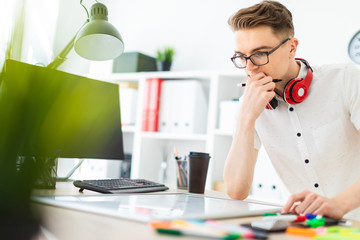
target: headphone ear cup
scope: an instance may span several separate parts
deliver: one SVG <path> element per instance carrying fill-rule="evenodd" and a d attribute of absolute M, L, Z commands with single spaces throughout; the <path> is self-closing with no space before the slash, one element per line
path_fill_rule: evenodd
<path fill-rule="evenodd" d="M 304 79 L 298 78 L 299 79 L 294 79 L 288 82 L 289 83 L 285 85 L 283 92 L 283 97 L 286 102 L 290 104 L 297 104 L 302 102 L 306 98 L 308 90 L 308 86 L 305 84 Z"/>
<path fill-rule="evenodd" d="M 296 103 L 300 103 L 305 100 L 305 99 L 307 95 L 308 89 L 306 85 L 305 84 L 303 79 L 301 79 L 293 84 L 291 91 L 291 99 Z"/>
<path fill-rule="evenodd" d="M 290 104 L 296 104 L 296 103 L 293 98 L 292 95 L 293 94 L 292 90 L 294 86 L 299 80 L 300 79 L 293 79 L 289 81 L 285 86 L 283 90 L 283 98 L 285 101 L 286 102 Z"/>

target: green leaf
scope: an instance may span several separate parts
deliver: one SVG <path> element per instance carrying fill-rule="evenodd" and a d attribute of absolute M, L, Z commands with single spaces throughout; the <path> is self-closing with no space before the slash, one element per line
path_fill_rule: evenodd
<path fill-rule="evenodd" d="M 174 54 L 175 56 L 175 51 L 173 47 L 165 47 L 161 49 L 158 49 L 157 52 L 157 57 L 156 57 L 158 61 L 162 61 L 171 62 L 173 61 Z"/>

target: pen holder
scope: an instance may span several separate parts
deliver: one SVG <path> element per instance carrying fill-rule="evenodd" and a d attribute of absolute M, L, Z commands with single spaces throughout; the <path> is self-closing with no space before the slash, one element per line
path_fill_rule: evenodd
<path fill-rule="evenodd" d="M 176 160 L 176 174 L 177 184 L 177 188 L 182 189 L 187 189 L 188 187 L 188 162 L 185 160 Z"/>

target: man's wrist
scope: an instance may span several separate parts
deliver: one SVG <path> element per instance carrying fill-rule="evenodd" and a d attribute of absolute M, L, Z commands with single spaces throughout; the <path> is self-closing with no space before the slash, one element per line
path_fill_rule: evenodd
<path fill-rule="evenodd" d="M 256 118 L 251 116 L 250 114 L 242 113 L 241 112 L 239 119 L 239 125 L 240 125 L 239 127 L 247 129 L 251 129 L 255 127 L 255 124 Z"/>
<path fill-rule="evenodd" d="M 345 214 L 359 207 L 360 207 L 360 179 L 358 179 L 355 183 L 348 188 L 344 190 L 344 191 L 332 198 L 339 203 L 337 204 L 344 213 Z"/>
<path fill-rule="evenodd" d="M 332 199 L 337 203 L 336 205 L 338 209 L 341 213 L 342 217 L 343 216 L 350 211 L 351 211 L 350 206 L 350 204 L 346 201 L 345 200 L 338 196 L 336 196 Z"/>
<path fill-rule="evenodd" d="M 350 196 L 346 196 L 346 194 L 339 194 L 334 197 L 333 196 L 333 200 L 337 202 L 337 204 L 336 204 L 338 208 L 342 213 L 342 215 L 344 215 L 356 208 L 356 207 L 353 201 L 354 199 L 354 198 Z"/>

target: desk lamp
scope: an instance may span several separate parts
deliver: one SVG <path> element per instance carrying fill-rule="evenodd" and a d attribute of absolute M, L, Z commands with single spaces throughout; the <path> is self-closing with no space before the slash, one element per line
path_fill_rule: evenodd
<path fill-rule="evenodd" d="M 74 36 L 63 50 L 59 54 L 47 67 L 57 69 L 66 59 L 67 55 L 74 46 L 74 48 L 76 53 L 85 59 L 99 61 L 114 59 L 122 54 L 124 50 L 124 44 L 121 35 L 113 25 L 108 22 L 108 11 L 105 5 L 96 1 L 96 3 L 92 5 L 90 17 L 87 9 L 82 3 L 83 0 L 80 0 L 80 3 L 84 8 L 87 14 L 87 19 L 76 35 Z"/>
<path fill-rule="evenodd" d="M 121 35 L 113 25 L 108 22 L 108 11 L 105 5 L 96 1 L 96 3 L 92 5 L 90 17 L 87 9 L 82 3 L 83 0 L 80 0 L 80 3 L 84 8 L 87 14 L 87 19 L 78 32 L 58 55 L 47 67 L 49 68 L 56 69 L 67 59 L 66 57 L 70 50 L 74 47 L 76 53 L 85 59 L 98 61 L 109 60 L 113 59 L 121 55 L 124 50 L 124 44 Z M 84 159 L 80 159 L 77 165 L 64 177 L 57 177 L 57 181 L 67 181 L 77 168 L 83 163 Z"/>

